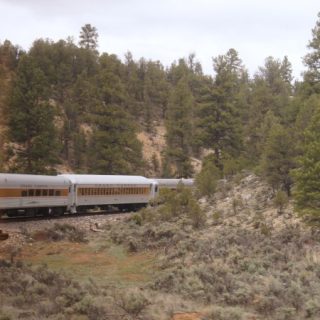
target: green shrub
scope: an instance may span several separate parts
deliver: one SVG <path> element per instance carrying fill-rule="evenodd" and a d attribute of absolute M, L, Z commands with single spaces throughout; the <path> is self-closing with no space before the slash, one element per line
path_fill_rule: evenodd
<path fill-rule="evenodd" d="M 281 190 L 277 192 L 273 202 L 274 202 L 274 204 L 277 209 L 279 214 L 282 214 L 283 212 L 283 211 L 288 204 L 289 201 L 287 193 Z"/>
<path fill-rule="evenodd" d="M 200 172 L 196 177 L 195 181 L 199 196 L 206 196 L 210 197 L 211 196 L 215 193 L 217 186 L 217 182 L 221 177 L 221 172 L 211 161 L 207 161 L 207 163 L 204 159 L 203 166 Z"/>
<path fill-rule="evenodd" d="M 138 319 L 140 314 L 150 305 L 150 301 L 146 298 L 144 294 L 143 294 L 137 290 L 131 290 L 124 292 L 126 291 L 117 292 L 114 297 L 114 303 L 128 315 L 132 317 L 132 319 Z"/>
<path fill-rule="evenodd" d="M 55 223 L 53 227 L 45 230 L 45 234 L 43 235 L 48 239 L 46 240 L 55 241 L 60 241 L 67 240 L 73 242 L 83 243 L 88 241 L 86 238 L 85 232 L 75 227 L 75 226 L 64 223 L 64 224 Z"/>

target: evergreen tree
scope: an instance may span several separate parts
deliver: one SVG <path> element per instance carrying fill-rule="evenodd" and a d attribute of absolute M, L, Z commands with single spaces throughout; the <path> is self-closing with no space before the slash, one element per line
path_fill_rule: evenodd
<path fill-rule="evenodd" d="M 141 64 L 136 63 L 133 59 L 131 52 L 127 52 L 125 56 L 125 73 L 123 78 L 128 96 L 127 106 L 130 114 L 138 121 L 141 117 L 143 112 L 144 100 L 144 88 L 143 81 L 144 75 L 142 69 Z"/>
<path fill-rule="evenodd" d="M 81 29 L 80 35 L 80 39 L 79 43 L 80 47 L 91 50 L 96 50 L 96 49 L 98 46 L 98 33 L 96 28 L 90 24 L 85 24 Z"/>
<path fill-rule="evenodd" d="M 200 196 L 212 196 L 216 190 L 218 180 L 221 178 L 221 172 L 214 164 L 214 160 L 212 159 L 212 155 L 208 155 L 203 161 L 201 171 L 197 174 L 196 179 L 196 186 Z"/>
<path fill-rule="evenodd" d="M 316 25 L 312 31 L 312 39 L 309 43 L 308 48 L 312 51 L 306 55 L 304 59 L 304 63 L 308 68 L 304 75 L 305 85 L 307 85 L 309 93 L 320 93 L 320 37 L 320 11 L 318 14 L 318 19 Z"/>
<path fill-rule="evenodd" d="M 286 56 L 282 61 L 272 58 L 274 57 L 268 57 L 265 61 L 265 65 L 259 68 L 259 70 L 255 75 L 251 85 L 251 89 L 249 105 L 248 119 L 246 124 L 245 133 L 246 140 L 245 149 L 248 158 L 251 158 L 253 164 L 257 164 L 260 160 L 264 147 L 264 143 L 268 134 L 263 127 L 266 122 L 266 118 L 272 114 L 274 121 L 281 123 L 289 122 L 289 113 L 291 105 L 290 97 L 292 94 L 292 88 L 291 83 L 292 77 L 291 72 L 291 65 Z"/>
<path fill-rule="evenodd" d="M 273 188 L 275 190 L 281 189 L 287 192 L 288 196 L 290 196 L 291 189 L 293 182 L 290 173 L 291 170 L 295 168 L 295 158 L 296 154 L 294 141 L 288 128 L 285 128 L 279 124 L 274 124 L 270 129 L 262 157 L 261 166 L 262 172 L 268 182 Z"/>
<path fill-rule="evenodd" d="M 48 103 L 49 91 L 49 86 L 43 73 L 32 57 L 26 55 L 21 58 L 18 66 L 16 80 L 14 86 L 11 104 L 10 103 L 9 119 L 10 133 L 13 140 L 20 145 L 17 154 L 16 166 L 12 170 L 26 173 L 46 173 L 54 171 L 53 166 L 58 162 L 57 155 L 56 130 L 54 124 L 54 108 Z"/>
<path fill-rule="evenodd" d="M 200 138 L 204 147 L 213 149 L 215 157 L 215 165 L 223 170 L 223 159 L 225 155 L 236 155 L 241 147 L 241 125 L 238 100 L 238 96 L 243 68 L 237 53 L 234 49 L 230 49 L 226 55 L 220 56 L 214 59 L 214 68 L 216 75 L 213 82 L 208 82 L 202 97 L 200 109 Z"/>
<path fill-rule="evenodd" d="M 92 122 L 94 129 L 90 140 L 89 151 L 89 164 L 88 162 L 89 171 L 96 174 L 137 174 L 142 166 L 142 147 L 136 136 L 136 131 L 131 119 L 128 114 L 116 105 L 108 105 L 100 104 L 92 114 Z"/>
<path fill-rule="evenodd" d="M 193 98 L 185 78 L 181 78 L 173 90 L 169 99 L 167 114 L 167 119 L 166 123 L 167 133 L 166 139 L 167 143 L 166 155 L 170 163 L 173 164 L 176 170 L 175 176 L 180 177 L 190 177 L 193 170 L 190 161 L 190 143 L 192 135 L 190 122 L 191 118 L 191 113 L 193 101 Z"/>
<path fill-rule="evenodd" d="M 295 187 L 294 197 L 297 210 L 304 216 L 309 219 L 320 219 L 320 110 L 319 108 L 313 117 L 309 127 L 305 131 L 303 154 L 299 159 L 299 167 L 294 171 Z"/>

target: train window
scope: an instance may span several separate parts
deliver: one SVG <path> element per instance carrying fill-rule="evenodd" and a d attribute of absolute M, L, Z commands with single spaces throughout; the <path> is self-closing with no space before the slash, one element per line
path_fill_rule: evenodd
<path fill-rule="evenodd" d="M 32 197 L 33 195 L 34 197 L 34 190 L 33 189 L 29 189 L 28 191 L 28 195 Z"/>
<path fill-rule="evenodd" d="M 54 194 L 54 190 L 53 189 L 49 189 L 49 196 L 53 196 Z"/>
<path fill-rule="evenodd" d="M 43 196 L 47 196 L 48 195 L 48 191 L 49 190 L 45 189 L 43 191 Z"/>
<path fill-rule="evenodd" d="M 59 190 L 55 190 L 55 196 L 60 196 L 61 195 L 61 191 Z"/>
<path fill-rule="evenodd" d="M 27 191 L 26 190 L 22 190 L 21 195 L 22 197 L 26 197 L 27 195 Z"/>
<path fill-rule="evenodd" d="M 36 197 L 41 196 L 41 190 L 40 189 L 36 189 L 35 192 L 35 196 L 38 196 Z"/>

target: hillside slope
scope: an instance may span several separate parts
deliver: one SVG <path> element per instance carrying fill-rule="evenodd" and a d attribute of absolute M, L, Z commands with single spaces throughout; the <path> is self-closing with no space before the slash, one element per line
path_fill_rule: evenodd
<path fill-rule="evenodd" d="M 47 318 L 83 316 L 83 319 L 96 319 L 103 314 L 112 314 L 112 319 L 171 320 L 185 319 L 196 320 L 281 320 L 320 319 L 320 231 L 306 226 L 295 216 L 291 203 L 280 214 L 273 204 L 272 190 L 259 177 L 248 173 L 230 180 L 221 181 L 215 195 L 210 199 L 201 199 L 200 202 L 206 218 L 204 224 L 196 225 L 190 220 L 197 211 L 185 205 L 173 207 L 177 215 L 171 216 L 168 210 L 175 203 L 188 201 L 180 191 L 166 204 L 144 210 L 137 214 L 113 218 L 100 216 L 98 225 L 95 217 L 84 219 L 68 218 L 68 225 L 62 221 L 55 224 L 51 221 L 44 221 L 29 229 L 25 227 L 18 238 L 20 245 L 3 243 L 0 248 L 0 273 L 5 277 L 6 285 L 0 286 L 1 308 L 14 319 L 23 313 L 25 319 L 30 319 L 45 312 Z M 17 297 L 14 290 L 20 290 L 15 281 L 17 273 L 23 286 L 23 279 L 33 279 Z M 20 262 L 31 262 L 36 266 L 46 263 L 48 267 L 38 269 L 37 273 Z M 49 301 L 48 296 L 42 297 L 41 303 L 36 303 L 40 291 L 54 296 L 54 300 Z M 60 280 L 53 292 L 50 288 L 51 279 Z M 81 295 L 74 293 L 69 296 L 73 290 L 70 286 L 79 288 Z M 58 301 L 70 301 L 61 308 Z M 68 275 L 59 275 L 61 267 Z M 18 264 L 8 262 L 18 258 Z M 11 232 L 4 224 L 1 229 Z"/>

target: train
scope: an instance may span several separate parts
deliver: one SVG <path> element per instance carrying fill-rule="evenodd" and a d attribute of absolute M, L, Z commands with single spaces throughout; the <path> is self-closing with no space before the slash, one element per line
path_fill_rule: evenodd
<path fill-rule="evenodd" d="M 55 176 L 23 174 L 0 173 L 0 216 L 5 215 L 9 217 L 24 216 L 59 216 L 65 214 L 73 214 L 85 212 L 91 209 L 109 210 L 111 208 L 115 208 L 121 211 L 135 211 L 146 206 L 157 197 L 160 188 L 166 188 L 175 189 L 180 183 L 188 187 L 192 187 L 194 182 L 193 179 L 164 179 L 148 178 L 141 176 L 115 175 L 62 174 Z"/>

